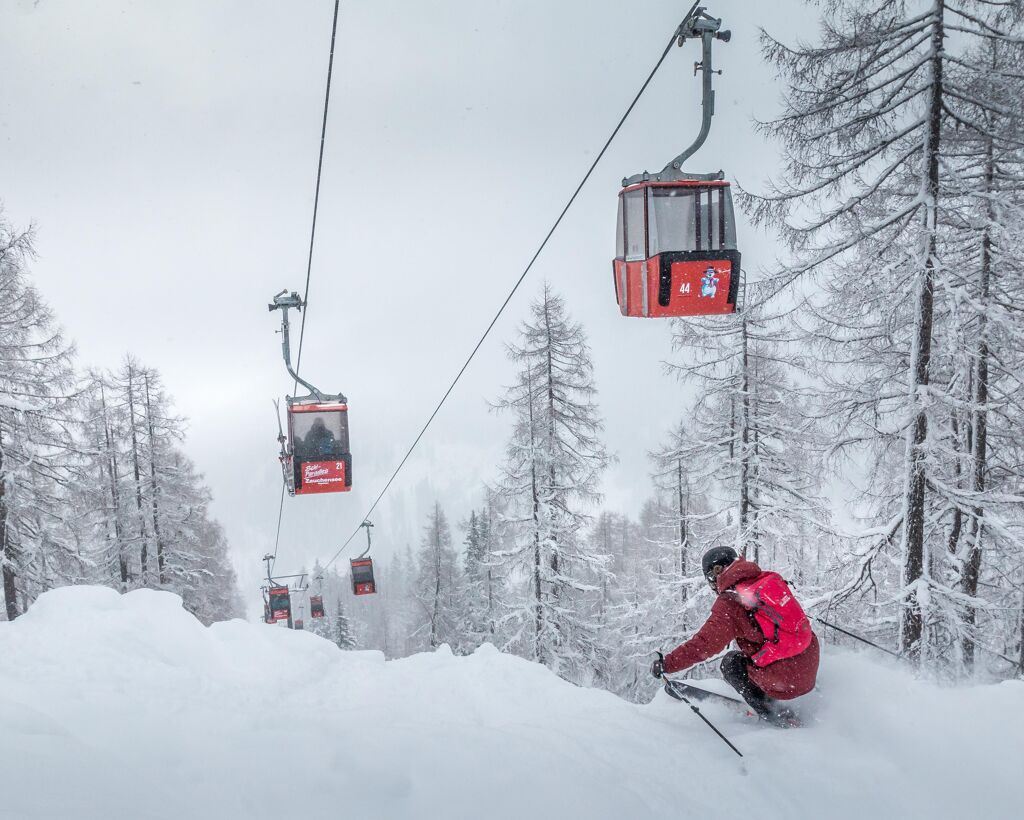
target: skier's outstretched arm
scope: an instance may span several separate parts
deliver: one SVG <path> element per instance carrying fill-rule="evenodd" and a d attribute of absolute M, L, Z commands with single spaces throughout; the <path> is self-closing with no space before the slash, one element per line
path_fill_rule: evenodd
<path fill-rule="evenodd" d="M 664 672 L 671 673 L 682 671 L 722 652 L 736 636 L 728 610 L 728 604 L 720 598 L 714 602 L 709 618 L 694 636 L 664 657 Z"/>

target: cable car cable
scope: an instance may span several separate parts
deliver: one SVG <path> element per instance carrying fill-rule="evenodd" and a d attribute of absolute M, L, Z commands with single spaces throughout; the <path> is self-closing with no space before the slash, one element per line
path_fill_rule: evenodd
<path fill-rule="evenodd" d="M 379 494 L 363 516 L 363 520 L 368 520 L 398 475 L 467 369 L 469 365 L 514 296 L 567 213 L 575 201 L 614 139 L 637 104 L 670 52 L 677 39 L 679 28 L 672 35 L 660 57 L 600 150 L 511 289 L 463 364 Z M 324 570 L 332 565 L 356 536 L 362 527 L 361 523 L 325 565 Z M 688 18 L 697 5 L 695 3 L 684 19 Z"/>
<path fill-rule="evenodd" d="M 308 308 L 308 302 L 318 209 L 322 172 L 333 65 L 340 0 L 335 0 L 332 24 L 332 30 L 320 142 L 309 248 L 307 262 L 307 273 L 303 301 L 306 307 L 303 311 L 300 327 L 300 337 L 296 361 L 296 374 L 300 369 L 305 327 Z M 271 570 L 276 562 L 283 516 L 285 488 L 282 486 Z M 296 379 L 293 388 L 293 392 L 297 391 L 298 380 Z"/>
<path fill-rule="evenodd" d="M 278 551 L 283 515 L 285 491 L 285 486 L 282 482 L 282 487 L 279 505 L 276 530 L 274 551 L 271 559 L 268 563 L 268 578 L 269 578 L 276 560 L 276 556 Z M 279 437 L 284 434 L 281 428 L 278 402 L 274 400 L 275 410 L 275 417 L 277 418 L 279 429 Z"/>
<path fill-rule="evenodd" d="M 283 515 L 285 492 L 285 485 L 282 483 L 276 531 L 274 550 L 269 568 L 268 576 L 273 570 L 276 560 L 280 538 Z"/>
<path fill-rule="evenodd" d="M 307 266 L 307 273 L 303 301 L 306 306 L 302 313 L 300 328 L 300 337 L 296 360 L 296 373 L 300 372 L 302 351 L 308 304 L 308 296 L 310 285 L 315 236 L 324 152 L 333 65 L 340 0 L 335 0 L 329 60 L 321 134 L 310 239 Z M 296 380 L 293 391 L 297 389 L 298 380 Z"/>

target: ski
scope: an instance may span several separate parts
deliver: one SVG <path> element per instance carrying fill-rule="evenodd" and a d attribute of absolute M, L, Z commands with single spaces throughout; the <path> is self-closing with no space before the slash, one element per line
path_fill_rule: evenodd
<path fill-rule="evenodd" d="M 720 703 L 725 705 L 733 711 L 746 718 L 757 720 L 762 720 L 741 698 L 724 694 L 701 688 L 693 683 L 679 680 L 672 680 L 665 678 L 664 690 L 674 699 L 682 701 L 689 700 L 701 702 Z M 764 719 L 769 723 L 780 728 L 797 728 L 802 725 L 798 716 L 790 707 L 780 707 L 772 719 Z"/>

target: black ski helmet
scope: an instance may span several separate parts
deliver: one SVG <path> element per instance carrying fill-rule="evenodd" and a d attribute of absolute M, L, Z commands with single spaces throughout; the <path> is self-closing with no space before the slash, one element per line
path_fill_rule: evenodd
<path fill-rule="evenodd" d="M 733 548 L 726 546 L 717 546 L 706 551 L 702 558 L 702 570 L 705 577 L 710 584 L 715 585 L 715 580 L 711 573 L 713 567 L 718 566 L 726 567 L 735 561 L 738 557 L 737 553 Z"/>

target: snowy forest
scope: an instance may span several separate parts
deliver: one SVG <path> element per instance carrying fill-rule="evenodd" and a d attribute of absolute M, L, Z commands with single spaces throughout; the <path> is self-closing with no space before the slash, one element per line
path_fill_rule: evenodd
<path fill-rule="evenodd" d="M 450 522 L 440 498 L 422 528 L 422 540 L 379 570 L 380 599 L 370 604 L 344 597 L 345 581 L 329 573 L 329 611 L 350 611 L 341 628 L 317 627 L 397 657 L 446 643 L 464 653 L 485 642 L 545 664 L 571 680 L 639 699 L 646 693 L 645 667 L 655 651 L 670 649 L 704 620 L 712 598 L 699 573 L 700 555 L 722 543 L 788 578 L 811 613 L 897 652 L 926 674 L 946 679 L 1024 675 L 1024 545 L 1022 537 L 1024 322 L 1024 29 L 1019 2 L 936 2 L 928 7 L 891 1 L 824 3 L 820 41 L 792 46 L 763 33 L 763 56 L 785 86 L 784 110 L 758 127 L 780 150 L 785 171 L 762 190 L 745 190 L 741 203 L 754 223 L 779 235 L 790 250 L 785 263 L 750 262 L 742 309 L 736 316 L 675 320 L 665 371 L 693 396 L 650 459 L 650 498 L 634 516 L 600 508 L 599 480 L 613 459 L 603 446 L 600 400 L 586 336 L 552 286 L 545 285 L 508 352 L 518 375 L 492 406 L 510 420 L 506 456 L 467 521 Z M 826 641 L 848 641 L 842 634 L 817 626 Z"/>
<path fill-rule="evenodd" d="M 209 513 L 210 491 L 183 450 L 185 420 L 177 416 L 157 370 L 142 365 L 129 354 L 115 370 L 82 369 L 45 301 L 31 283 L 32 231 L 16 231 L 0 214 L 0 446 L 0 542 L 5 620 L 14 620 L 45 590 L 70 584 L 101 584 L 124 592 L 143 587 L 168 590 L 180 594 L 187 609 L 205 623 L 241 615 L 243 611 L 223 531 Z"/>
<path fill-rule="evenodd" d="M 750 223 L 783 242 L 783 261 L 747 258 L 741 310 L 735 315 L 673 320 L 663 376 L 681 385 L 678 418 L 649 455 L 648 501 L 630 514 L 602 507 L 601 481 L 616 459 L 603 440 L 599 366 L 554 277 L 539 287 L 515 338 L 505 340 L 514 377 L 488 400 L 507 425 L 506 449 L 466 520 L 451 521 L 445 511 L 453 499 L 438 498 L 417 542 L 376 563 L 377 595 L 354 598 L 346 571 L 310 566 L 307 594 L 323 594 L 327 617 L 303 623 L 344 648 L 374 648 L 393 659 L 446 644 L 458 655 L 486 644 L 545 665 L 564 678 L 640 701 L 650 696 L 647 668 L 654 653 L 671 649 L 703 623 L 713 598 L 699 571 L 703 551 L 724 544 L 788 579 L 808 612 L 898 653 L 923 674 L 943 680 L 1007 678 L 1024 674 L 1024 299 L 1024 13 L 1018 1 L 919 2 L 832 0 L 811 7 L 823 17 L 817 41 L 796 44 L 762 33 L 763 58 L 781 82 L 782 109 L 757 127 L 783 158 L 780 174 L 739 198 Z M 242 614 L 224 535 L 209 513 L 210 492 L 183 450 L 184 430 L 156 370 L 127 357 L 115 370 L 82 369 L 30 279 L 32 236 L 0 223 L 0 536 L 6 617 L 13 620 L 46 588 L 81 583 L 174 590 L 204 623 Z M 822 641 L 847 643 L 850 638 L 819 623 Z"/>

